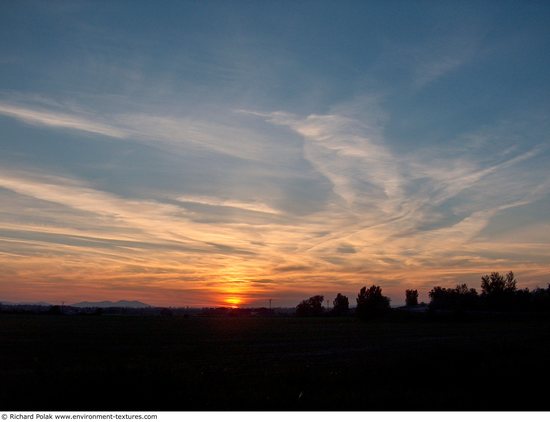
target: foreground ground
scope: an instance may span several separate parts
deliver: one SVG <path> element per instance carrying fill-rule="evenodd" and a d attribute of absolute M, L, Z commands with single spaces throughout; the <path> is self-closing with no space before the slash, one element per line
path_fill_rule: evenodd
<path fill-rule="evenodd" d="M 73 410 L 112 409 L 129 410 L 356 410 L 549 410 L 546 385 L 550 377 L 550 322 L 546 320 L 445 322 L 428 320 L 361 322 L 351 318 L 300 319 L 296 318 L 215 318 L 21 315 L 0 315 L 0 410 Z"/>

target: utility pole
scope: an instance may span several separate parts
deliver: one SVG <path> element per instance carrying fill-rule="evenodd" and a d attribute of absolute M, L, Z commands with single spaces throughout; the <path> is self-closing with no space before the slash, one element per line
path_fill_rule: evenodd
<path fill-rule="evenodd" d="M 269 299 L 269 309 L 271 312 L 272 306 L 272 299 Z"/>

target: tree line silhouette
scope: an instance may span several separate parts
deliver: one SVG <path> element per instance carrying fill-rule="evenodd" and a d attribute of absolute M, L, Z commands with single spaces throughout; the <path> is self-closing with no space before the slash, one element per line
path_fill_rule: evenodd
<path fill-rule="evenodd" d="M 427 309 L 432 312 L 439 311 L 463 312 L 470 311 L 509 312 L 546 312 L 550 311 L 550 283 L 547 288 L 521 289 L 517 288 L 517 280 L 512 271 L 504 275 L 497 272 L 481 276 L 481 293 L 465 284 L 459 284 L 453 288 L 437 286 L 431 289 L 428 294 L 430 301 Z M 373 285 L 367 288 L 366 286 L 361 288 L 356 299 L 355 315 L 362 319 L 369 319 L 383 315 L 390 311 L 390 299 L 382 294 L 382 290 L 380 286 Z M 322 306 L 324 301 L 324 296 L 320 295 L 313 296 L 299 303 L 296 308 L 296 316 L 314 316 L 329 315 L 338 316 L 347 315 L 352 312 L 349 305 L 349 299 L 339 292 L 334 300 L 332 309 L 326 309 Z M 418 299 L 419 295 L 416 289 L 406 289 L 405 294 L 406 308 L 413 309 L 419 307 Z"/>

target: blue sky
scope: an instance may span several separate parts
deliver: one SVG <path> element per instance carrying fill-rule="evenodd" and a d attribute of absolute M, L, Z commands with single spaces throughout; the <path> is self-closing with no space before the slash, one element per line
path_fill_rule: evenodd
<path fill-rule="evenodd" d="M 546 2 L 324 2 L 320 1 L 224 2 L 7 2 L 0 4 L 0 192 L 0 300 L 140 299 L 157 304 L 194 305 L 221 303 L 261 304 L 271 297 L 288 306 L 309 295 L 345 293 L 353 296 L 363 284 L 378 284 L 399 304 L 406 288 L 418 288 L 423 298 L 431 286 L 467 282 L 475 288 L 484 272 L 514 270 L 524 288 L 549 282 L 550 205 L 549 136 L 550 88 L 550 5 Z"/>

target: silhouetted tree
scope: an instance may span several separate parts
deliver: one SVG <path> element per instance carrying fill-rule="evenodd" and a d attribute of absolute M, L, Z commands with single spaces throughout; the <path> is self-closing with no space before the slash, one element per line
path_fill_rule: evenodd
<path fill-rule="evenodd" d="M 429 305 L 431 310 L 443 310 L 462 311 L 475 309 L 478 305 L 478 292 L 474 289 L 469 289 L 466 284 L 461 284 L 453 288 L 445 288 L 438 286 L 435 287 L 428 293 L 431 300 Z"/>
<path fill-rule="evenodd" d="M 514 294 L 514 298 L 512 306 L 513 310 L 522 311 L 533 311 L 534 309 L 532 302 L 532 295 L 529 289 L 525 288 L 516 290 Z"/>
<path fill-rule="evenodd" d="M 450 309 L 452 301 L 450 300 L 451 296 L 451 289 L 446 288 L 438 286 L 436 286 L 430 290 L 428 294 L 430 298 L 430 309 L 434 310 L 439 309 Z"/>
<path fill-rule="evenodd" d="M 356 313 L 361 318 L 366 319 L 381 315 L 388 311 L 390 308 L 390 299 L 387 297 L 382 295 L 382 289 L 378 286 L 373 285 L 369 288 L 363 287 L 361 288 L 357 298 L 357 304 Z"/>
<path fill-rule="evenodd" d="M 536 311 L 550 311 L 550 283 L 547 289 L 539 288 L 534 289 L 531 293 L 531 297 L 532 309 Z"/>
<path fill-rule="evenodd" d="M 49 307 L 48 312 L 49 314 L 54 315 L 60 315 L 62 314 L 62 310 L 60 306 L 58 305 L 53 305 Z"/>
<path fill-rule="evenodd" d="M 338 293 L 336 297 L 333 302 L 333 313 L 336 315 L 341 315 L 346 314 L 349 310 L 349 301 L 347 297 L 339 293 Z"/>
<path fill-rule="evenodd" d="M 484 275 L 481 279 L 482 297 L 487 308 L 495 310 L 511 310 L 516 307 L 517 302 L 516 297 L 517 288 L 516 286 L 517 282 L 512 271 L 510 271 L 505 277 L 498 272 L 494 272 L 489 275 Z"/>
<path fill-rule="evenodd" d="M 491 295 L 500 294 L 506 292 L 515 292 L 517 288 L 516 286 L 517 282 L 512 271 L 511 271 L 505 276 L 504 276 L 497 272 L 494 272 L 489 275 L 482 276 L 481 281 L 482 295 L 490 296 Z"/>
<path fill-rule="evenodd" d="M 460 284 L 455 287 L 456 297 L 456 305 L 459 310 L 472 310 L 478 307 L 479 296 L 475 288 L 470 288 L 465 284 Z"/>
<path fill-rule="evenodd" d="M 416 290 L 406 290 L 406 306 L 409 307 L 413 307 L 418 305 L 418 291 Z"/>
<path fill-rule="evenodd" d="M 173 312 L 172 309 L 168 308 L 162 308 L 160 311 L 160 315 L 166 317 L 171 317 L 173 316 Z"/>
<path fill-rule="evenodd" d="M 324 296 L 320 295 L 315 295 L 317 296 L 313 296 L 306 300 L 303 300 L 296 308 L 296 314 L 299 316 L 317 316 L 322 314 L 324 309 L 322 305 L 324 300 Z"/>

